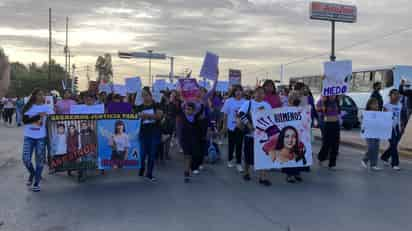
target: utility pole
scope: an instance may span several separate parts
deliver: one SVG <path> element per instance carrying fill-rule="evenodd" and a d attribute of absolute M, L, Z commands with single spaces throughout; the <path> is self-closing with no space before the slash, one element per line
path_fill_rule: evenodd
<path fill-rule="evenodd" d="M 331 27 L 332 25 L 331 29 L 332 33 L 331 44 L 331 52 L 330 61 L 334 62 L 335 60 L 336 62 L 335 49 L 335 21 L 331 21 Z"/>
<path fill-rule="evenodd" d="M 71 56 L 70 58 L 71 54 L 69 49 L 68 52 L 68 70 L 67 75 L 68 73 L 68 79 L 72 79 L 70 77 L 71 69 L 71 65 L 70 67 L 71 63 L 70 65 L 71 61 Z M 72 86 L 73 84 L 73 79 L 72 81 Z"/>
<path fill-rule="evenodd" d="M 49 57 L 48 74 L 48 81 L 49 89 L 51 89 L 50 85 L 51 81 L 51 58 L 52 50 L 52 26 L 51 22 L 52 14 L 52 10 L 53 9 L 49 8 Z"/>
<path fill-rule="evenodd" d="M 73 63 L 72 70 L 72 78 L 73 76 L 72 83 L 72 92 L 74 92 L 74 84 L 75 86 L 74 82 L 75 74 L 75 70 L 76 68 L 74 64 Z M 69 59 L 70 61 L 70 57 L 69 55 Z"/>
<path fill-rule="evenodd" d="M 68 77 L 70 74 L 70 70 L 69 72 L 70 67 L 70 63 L 68 63 L 68 32 L 68 27 L 69 19 L 70 18 L 66 17 L 66 40 L 64 49 L 65 57 L 65 70 L 66 72 L 64 80 L 67 87 Z"/>
<path fill-rule="evenodd" d="M 280 69 L 280 80 L 282 84 L 284 80 L 284 66 L 285 65 L 281 64 Z"/>

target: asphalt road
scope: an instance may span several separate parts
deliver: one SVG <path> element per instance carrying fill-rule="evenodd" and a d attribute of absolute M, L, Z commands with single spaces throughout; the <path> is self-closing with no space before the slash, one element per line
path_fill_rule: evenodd
<path fill-rule="evenodd" d="M 368 172 L 360 167 L 360 159 L 361 151 L 347 147 L 341 147 L 341 152 L 338 162 L 339 171 L 333 172 L 313 166 L 311 173 L 304 173 L 304 182 L 300 184 L 286 184 L 284 175 L 278 172 L 271 172 L 272 187 L 267 188 L 259 185 L 255 182 L 244 182 L 234 169 L 227 169 L 224 164 L 209 166 L 200 176 L 196 176 L 191 184 L 183 184 L 182 158 L 178 154 L 174 155 L 172 160 L 156 167 L 157 184 L 152 184 L 139 179 L 136 171 L 110 171 L 105 176 L 95 175 L 88 178 L 87 182 L 79 184 L 74 177 L 70 178 L 64 174 L 54 175 L 45 174 L 41 193 L 34 193 L 28 190 L 24 184 L 27 174 L 21 162 L 21 150 L 22 134 L 21 129 L 11 129 L 0 126 L 0 230 L 15 231 L 120 231 L 127 230 L 208 231 L 212 230 L 237 231 L 281 230 L 306 231 L 333 230 L 385 230 L 411 230 L 412 200 L 410 196 L 412 192 L 412 164 L 404 160 L 400 163 L 403 171 L 397 172 L 387 169 L 381 172 Z M 315 142 L 313 150 L 318 151 L 319 144 Z"/>

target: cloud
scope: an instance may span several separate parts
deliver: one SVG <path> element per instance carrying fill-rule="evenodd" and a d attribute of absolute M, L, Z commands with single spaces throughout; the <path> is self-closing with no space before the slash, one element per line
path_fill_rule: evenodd
<path fill-rule="evenodd" d="M 303 57 L 326 54 L 306 61 L 287 66 L 286 73 L 292 75 L 313 74 L 321 71 L 321 62 L 327 60 L 330 47 L 330 24 L 322 21 L 313 21 L 309 19 L 309 0 L 138 0 L 125 0 L 121 1 L 107 0 L 74 0 L 69 3 L 65 1 L 32 0 L 8 1 L 2 0 L 1 4 L 0 39 L 8 54 L 12 60 L 37 60 L 48 55 L 37 55 L 47 51 L 48 7 L 53 8 L 53 23 L 55 51 L 59 61 L 63 55 L 62 48 L 65 38 L 65 15 L 70 17 L 70 35 L 69 39 L 72 52 L 81 67 L 87 64 L 93 65 L 97 56 L 107 52 L 115 54 L 118 50 L 142 51 L 150 49 L 176 56 L 176 70 L 191 68 L 197 73 L 206 50 L 214 51 L 222 57 L 221 68 L 224 72 L 231 67 L 242 69 L 249 80 L 254 83 L 254 78 L 269 75 L 278 76 L 280 64 Z M 360 19 L 354 24 L 337 24 L 337 48 L 343 47 L 362 41 L 371 40 L 370 43 L 345 50 L 336 49 L 338 58 L 353 59 L 354 66 L 375 65 L 385 65 L 396 61 L 404 63 L 412 58 L 409 42 L 406 38 L 410 31 L 385 39 L 381 39 L 382 35 L 409 26 L 409 12 L 412 7 L 412 2 L 405 0 L 341 0 L 337 2 L 357 5 Z M 147 75 L 145 62 L 141 60 L 134 62 L 139 64 L 138 68 L 128 67 L 133 64 L 114 58 L 114 62 L 122 63 L 114 73 L 119 73 L 119 79 L 124 75 Z M 154 74 L 169 73 L 167 62 L 164 64 L 154 64 Z M 34 53 L 38 57 L 31 57 Z"/>

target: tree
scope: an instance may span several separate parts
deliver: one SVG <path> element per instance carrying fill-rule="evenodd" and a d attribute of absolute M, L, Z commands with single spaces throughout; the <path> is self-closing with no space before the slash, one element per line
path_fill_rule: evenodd
<path fill-rule="evenodd" d="M 26 96 L 30 94 L 33 89 L 38 88 L 43 89 L 47 89 L 51 88 L 62 92 L 62 80 L 64 79 L 65 73 L 64 68 L 58 64 L 53 60 L 51 63 L 52 79 L 49 83 L 48 78 L 48 63 L 44 63 L 40 65 L 36 63 L 32 63 L 27 66 L 21 63 L 17 62 L 11 63 L 11 77 L 12 81 L 9 89 L 11 94 L 15 95 Z"/>

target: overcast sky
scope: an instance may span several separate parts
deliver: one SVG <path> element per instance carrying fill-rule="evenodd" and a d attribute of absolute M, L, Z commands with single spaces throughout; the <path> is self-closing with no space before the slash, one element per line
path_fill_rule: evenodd
<path fill-rule="evenodd" d="M 227 78 L 227 68 L 237 68 L 242 70 L 244 83 L 253 84 L 257 76 L 265 79 L 266 75 L 279 79 L 280 65 L 303 57 L 320 56 L 286 66 L 286 76 L 314 74 L 321 73 L 322 62 L 328 59 L 330 48 L 330 22 L 309 20 L 309 0 L 73 0 L 69 1 L 23 0 L 0 0 L 0 43 L 11 60 L 25 63 L 46 61 L 48 56 L 48 7 L 53 8 L 53 58 L 64 65 L 65 17 L 70 16 L 69 31 L 69 43 L 73 55 L 72 62 L 78 66 L 78 75 L 84 79 L 86 66 L 93 68 L 98 55 L 102 55 L 107 52 L 116 56 L 117 51 L 143 51 L 150 49 L 176 57 L 175 69 L 177 74 L 182 73 L 186 68 L 193 69 L 193 73 L 198 74 L 205 51 L 210 50 L 221 56 L 221 78 Z M 341 3 L 356 4 L 358 8 L 358 22 L 354 24 L 337 23 L 337 59 L 352 59 L 354 68 L 395 64 L 411 64 L 412 53 L 411 42 L 412 30 L 399 32 L 406 28 L 412 28 L 410 13 L 412 9 L 412 1 L 406 0 L 336 0 Z M 116 82 L 122 82 L 123 77 L 139 75 L 145 78 L 148 74 L 148 62 L 144 60 L 121 60 L 114 56 L 113 61 Z M 169 61 L 156 61 L 153 65 L 153 74 L 169 74 Z M 363 44 L 349 49 L 339 49 L 357 43 Z M 96 73 L 90 72 L 93 80 Z M 390 32 L 395 35 L 385 37 Z"/>

